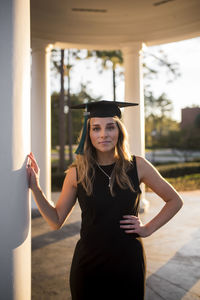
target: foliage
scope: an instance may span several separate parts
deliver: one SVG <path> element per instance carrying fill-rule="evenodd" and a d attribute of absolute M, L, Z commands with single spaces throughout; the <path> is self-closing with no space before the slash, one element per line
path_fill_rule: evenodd
<path fill-rule="evenodd" d="M 149 148 L 166 148 L 171 147 L 173 146 L 169 144 L 172 144 L 171 135 L 178 133 L 180 129 L 179 130 L 179 125 L 177 121 L 171 119 L 171 118 L 164 116 L 162 118 L 158 117 L 152 114 L 145 118 L 145 139 L 146 147 Z"/>
<path fill-rule="evenodd" d="M 145 103 L 146 129 L 146 143 L 148 147 L 155 147 L 163 143 L 166 145 L 168 139 L 167 136 L 173 128 L 177 127 L 174 121 L 170 120 L 170 115 L 173 108 L 171 100 L 163 93 L 158 97 L 154 96 L 151 90 L 151 81 L 158 78 L 160 73 L 160 69 L 164 70 L 167 76 L 167 83 L 172 81 L 180 76 L 178 65 L 177 63 L 171 63 L 166 54 L 162 51 L 155 53 L 144 52 L 144 61 L 143 65 L 144 73 L 145 87 L 144 85 Z M 87 59 L 94 57 L 101 62 L 101 71 L 104 69 L 111 68 L 113 73 L 113 99 L 116 100 L 116 78 L 120 79 L 123 74 L 123 69 L 118 67 L 123 66 L 123 54 L 121 50 L 107 51 L 91 50 L 93 51 L 70 49 L 70 52 L 73 57 L 77 59 Z M 72 117 L 73 121 L 73 127 L 74 133 L 73 142 L 75 142 L 81 127 L 80 122 L 81 117 L 79 112 L 74 112 Z M 54 50 L 52 57 L 53 57 L 52 61 L 55 69 L 59 71 L 59 54 Z M 57 127 L 53 128 L 52 139 L 52 143 L 54 147 L 57 142 L 56 137 Z M 75 104 L 76 103 L 76 96 L 81 99 L 81 91 L 79 95 L 71 95 L 71 102 Z M 69 71 L 73 65 L 69 66 L 65 65 L 65 74 L 69 75 Z M 121 71 L 116 73 L 116 69 Z M 55 100 L 53 106 L 55 109 Z M 54 119 L 56 120 L 56 115 Z"/>
<path fill-rule="evenodd" d="M 123 72 L 121 71 L 117 72 L 117 67 L 122 66 L 123 64 L 123 58 L 122 51 L 120 50 L 107 51 L 91 50 L 93 51 L 88 51 L 88 53 L 87 58 L 94 57 L 101 60 L 101 67 L 100 71 L 101 73 L 104 69 L 108 69 L 111 65 L 112 70 L 112 74 L 113 82 L 112 81 L 113 89 L 113 99 L 115 102 L 116 98 L 116 79 L 120 79 L 123 75 Z"/>
<path fill-rule="evenodd" d="M 166 75 L 167 81 L 165 82 L 170 83 L 177 79 L 177 78 L 181 76 L 179 69 L 179 64 L 176 62 L 171 62 L 168 57 L 164 51 L 160 49 L 161 50 L 156 51 L 156 53 L 153 52 L 148 50 L 143 52 L 143 66 L 144 72 L 143 72 L 145 80 L 146 80 L 146 88 L 147 90 L 150 86 L 151 85 L 147 83 L 155 79 L 158 79 L 160 73 L 165 73 Z"/>
<path fill-rule="evenodd" d="M 178 177 L 187 175 L 192 174 L 200 173 L 200 162 L 189 162 L 187 163 L 179 163 L 173 164 L 161 165 L 156 167 L 163 177 L 168 178 L 176 178 Z"/>
<path fill-rule="evenodd" d="M 157 80 L 160 74 L 165 72 L 166 83 L 170 83 L 175 80 L 180 76 L 179 68 L 178 64 L 174 62 L 170 62 L 167 56 L 164 52 L 160 50 L 155 54 L 148 51 L 144 53 L 144 61 L 143 65 L 144 73 L 144 90 L 145 112 L 145 139 L 146 147 L 151 148 L 162 148 L 169 147 L 169 140 L 171 132 L 175 132 L 175 135 L 179 130 L 179 126 L 177 122 L 171 119 L 171 114 L 173 110 L 173 105 L 171 100 L 167 96 L 164 92 L 156 98 L 151 89 L 151 84 L 152 80 Z"/>
<path fill-rule="evenodd" d="M 54 92 L 51 97 L 51 129 L 52 134 L 51 138 L 52 142 L 52 148 L 55 148 L 58 144 L 58 135 L 59 137 L 58 131 L 59 105 L 59 94 L 55 92 Z M 83 110 L 72 110 L 72 118 L 73 138 L 73 143 L 76 143 L 83 124 Z M 82 85 L 81 86 L 81 91 L 77 94 L 73 94 L 69 97 L 71 97 L 71 104 L 76 105 L 81 104 L 85 102 L 97 101 L 100 98 L 95 98 L 90 95 L 87 91 L 86 86 Z M 65 113 L 67 119 L 68 108 L 67 103 L 67 96 L 65 96 Z M 66 136 L 66 144 L 68 144 L 68 139 Z"/>
<path fill-rule="evenodd" d="M 198 128 L 193 127 L 190 128 L 182 129 L 178 131 L 171 131 L 169 134 L 168 141 L 168 145 L 169 147 L 178 149 L 185 150 L 185 154 L 187 159 L 187 150 L 199 150 L 200 148 L 200 132 Z"/>
<path fill-rule="evenodd" d="M 88 58 L 93 57 L 100 58 L 101 60 L 103 69 L 109 68 L 110 63 L 112 63 L 112 68 L 115 69 L 116 69 L 117 66 L 122 66 L 123 62 L 123 56 L 121 50 L 105 51 L 95 50 L 91 50 L 93 51 L 88 51 Z"/>
<path fill-rule="evenodd" d="M 177 163 L 173 164 L 161 165 L 156 167 L 163 177 L 178 191 L 190 191 L 200 189 L 200 162 L 192 162 L 188 163 Z M 151 189 L 146 186 L 146 191 L 151 191 Z"/>
<path fill-rule="evenodd" d="M 59 133 L 58 135 L 59 129 L 59 120 L 58 122 L 59 114 L 59 97 L 60 95 L 58 93 L 54 92 L 51 96 L 51 138 L 52 148 L 55 148 L 59 143 Z"/>
<path fill-rule="evenodd" d="M 65 174 L 63 173 L 54 173 L 56 172 L 52 173 L 51 180 L 51 189 L 53 192 L 57 191 L 61 191 L 65 176 Z"/>
<path fill-rule="evenodd" d="M 200 114 L 198 114 L 195 119 L 194 124 L 195 128 L 196 128 L 200 129 Z"/>
<path fill-rule="evenodd" d="M 172 184 L 174 188 L 178 191 L 182 191 L 200 189 L 200 162 L 194 162 L 192 163 L 181 163 L 175 164 L 161 165 L 156 167 L 158 170 L 168 182 Z M 57 191 L 61 190 L 65 175 L 64 173 L 58 173 L 56 167 L 52 167 L 52 189 L 53 191 Z M 150 190 L 147 186 L 146 189 L 147 191 L 151 191 Z"/>
<path fill-rule="evenodd" d="M 166 178 L 167 181 L 178 191 L 190 191 L 200 189 L 200 174 L 190 174 L 192 175 L 187 175 L 175 178 Z"/>
<path fill-rule="evenodd" d="M 60 67 L 61 69 L 60 61 L 60 57 L 61 57 L 60 53 L 60 49 L 52 49 L 51 54 L 51 70 L 53 73 L 55 77 L 60 74 Z M 79 55 L 80 53 L 80 51 L 76 49 L 68 49 L 67 62 L 67 64 L 64 60 L 64 74 L 65 76 L 69 76 L 69 73 L 71 69 L 73 66 L 73 64 L 70 64 L 69 60 L 71 56 L 77 59 L 80 59 Z"/>
<path fill-rule="evenodd" d="M 179 124 L 176 121 L 166 118 L 161 121 L 157 119 L 153 122 L 151 118 L 147 117 L 145 125 L 145 135 L 146 147 L 151 149 L 168 148 L 174 149 L 174 151 L 178 150 L 182 150 L 182 155 L 187 162 L 190 154 L 189 150 L 200 150 L 200 133 L 199 129 L 195 128 L 188 128 L 183 130 L 179 128 Z M 156 127 L 152 125 L 156 123 L 157 131 L 154 132 L 152 128 Z M 159 134 L 160 126 L 161 125 L 163 129 L 161 134 L 160 132 Z M 152 136 L 152 131 L 154 134 Z"/>
<path fill-rule="evenodd" d="M 151 116 L 149 115 L 158 117 L 161 119 L 167 116 L 169 117 L 173 109 L 172 101 L 168 99 L 166 94 L 164 93 L 163 93 L 157 98 L 154 97 L 152 93 L 153 92 L 148 92 L 148 94 L 145 94 L 145 113 L 146 117 Z"/>
<path fill-rule="evenodd" d="M 200 174 L 190 174 L 192 175 L 187 175 L 179 177 L 173 178 L 166 178 L 166 179 L 176 190 L 180 192 L 181 191 L 192 191 L 200 189 Z M 151 190 L 150 188 L 146 186 L 146 190 L 147 192 L 151 192 Z"/>

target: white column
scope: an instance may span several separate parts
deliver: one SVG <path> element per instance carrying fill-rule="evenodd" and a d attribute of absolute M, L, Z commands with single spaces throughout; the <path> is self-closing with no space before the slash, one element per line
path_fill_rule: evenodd
<path fill-rule="evenodd" d="M 125 76 L 125 101 L 131 102 L 135 102 L 139 103 L 139 106 L 127 109 L 124 109 L 124 122 L 129 134 L 130 149 L 132 154 L 145 157 L 145 143 L 144 120 L 144 100 L 143 85 L 142 62 L 141 55 L 142 43 L 133 43 L 123 47 L 124 60 Z M 145 190 L 142 184 L 142 192 L 141 209 L 144 210 L 148 207 L 148 202 L 144 199 L 145 195 Z"/>
<path fill-rule="evenodd" d="M 25 163 L 26 163 L 26 156 L 30 150 L 30 6 L 28 0 L 5 0 L 1 1 L 0 18 L 0 36 L 1 40 L 0 55 L 0 90 L 1 94 L 0 119 L 0 222 L 0 298 L 8 300 L 26 300 L 31 299 L 31 259 L 30 214 L 29 195 L 27 183 Z"/>
<path fill-rule="evenodd" d="M 51 133 L 51 109 L 50 86 L 50 52 L 51 46 L 37 41 L 37 44 L 35 41 L 32 50 L 32 66 L 31 101 L 31 150 L 34 154 L 39 165 L 40 169 L 40 181 L 41 187 L 45 194 L 48 200 L 51 200 Z M 33 201 L 32 202 L 32 207 L 36 207 Z"/>
<path fill-rule="evenodd" d="M 142 43 L 137 43 L 123 48 L 124 59 L 125 75 L 125 101 L 131 102 L 135 102 L 139 103 L 139 106 L 129 109 L 124 109 L 124 122 L 129 133 L 130 148 L 133 154 L 137 155 L 144 156 L 145 149 L 144 130 L 144 106 L 143 83 L 142 71 L 141 52 Z"/>

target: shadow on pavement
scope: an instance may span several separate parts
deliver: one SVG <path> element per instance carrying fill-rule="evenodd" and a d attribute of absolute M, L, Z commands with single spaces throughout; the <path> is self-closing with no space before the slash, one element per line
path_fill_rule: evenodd
<path fill-rule="evenodd" d="M 73 236 L 77 234 L 79 234 L 80 230 L 81 222 L 79 221 L 76 222 L 64 225 L 60 230 L 48 232 L 44 234 L 32 238 L 32 251 L 36 250 L 48 245 L 62 240 Z"/>
<path fill-rule="evenodd" d="M 168 262 L 154 273 L 150 275 L 147 279 L 147 283 L 148 295 L 147 299 L 153 299 L 178 300 L 182 299 L 190 290 L 200 279 L 200 229 L 198 229 L 193 236 L 191 240 L 178 251 L 176 253 Z M 192 298 L 187 299 L 199 299 L 199 295 L 194 292 L 190 292 Z"/>

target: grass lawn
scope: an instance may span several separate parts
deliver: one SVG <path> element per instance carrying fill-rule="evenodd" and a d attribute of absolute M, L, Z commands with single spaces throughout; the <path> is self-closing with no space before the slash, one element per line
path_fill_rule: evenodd
<path fill-rule="evenodd" d="M 200 189 L 200 174 L 192 174 L 190 175 L 186 175 L 181 177 L 165 179 L 178 191 L 188 191 Z"/>
<path fill-rule="evenodd" d="M 190 174 L 192 175 L 187 175 L 175 178 L 166 178 L 166 179 L 176 190 L 180 192 L 181 191 L 189 191 L 196 190 L 200 189 L 200 174 Z M 152 191 L 147 187 L 146 187 L 146 191 Z"/>

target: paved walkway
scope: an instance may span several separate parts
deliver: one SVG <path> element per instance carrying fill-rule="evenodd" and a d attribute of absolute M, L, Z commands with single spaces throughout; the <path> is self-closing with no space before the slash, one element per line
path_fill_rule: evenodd
<path fill-rule="evenodd" d="M 200 299 L 200 191 L 180 193 L 184 200 L 184 205 L 180 212 L 171 221 L 150 237 L 143 239 L 147 258 L 147 285 L 146 300 L 193 300 Z M 52 231 L 42 218 L 35 216 L 32 222 L 32 300 L 70 300 L 69 279 L 70 266 L 74 248 L 79 237 L 80 221 L 80 211 L 77 204 L 70 217 L 62 229 L 58 231 Z M 146 197 L 150 202 L 150 207 L 147 213 L 141 215 L 142 221 L 146 222 L 154 216 L 162 206 L 163 202 L 153 193 L 146 193 Z M 58 199 L 58 194 L 53 192 L 52 196 L 53 200 Z"/>

